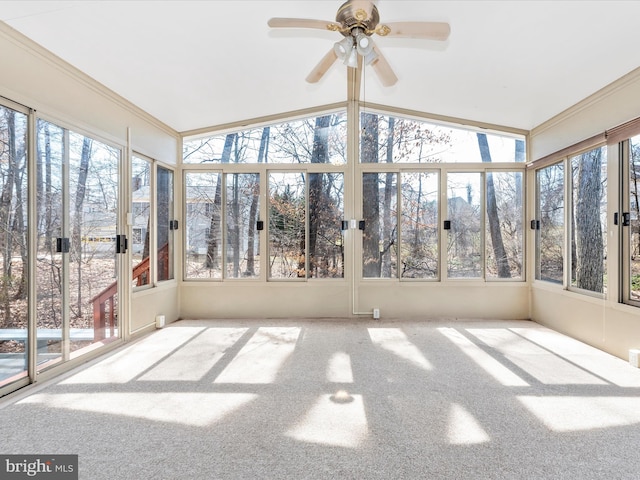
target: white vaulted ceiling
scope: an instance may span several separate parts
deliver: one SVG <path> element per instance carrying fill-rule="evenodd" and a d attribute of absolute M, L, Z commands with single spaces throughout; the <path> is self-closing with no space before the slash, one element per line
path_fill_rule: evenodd
<path fill-rule="evenodd" d="M 316 30 L 270 30 L 266 24 L 270 17 L 291 17 L 333 20 L 341 0 L 256 1 L 136 1 L 0 1 L 0 19 L 115 92 L 180 132 L 344 101 L 347 94 L 347 67 L 337 62 L 317 85 L 304 82 L 308 73 L 341 36 L 335 32 Z M 368 66 L 365 70 L 362 96 L 365 101 L 435 114 L 529 130 L 640 66 L 640 30 L 636 24 L 640 14 L 640 1 L 424 1 L 378 0 L 381 22 L 410 21 L 443 21 L 451 24 L 451 36 L 445 43 L 426 40 L 374 37 L 399 79 L 394 87 L 383 87 Z"/>

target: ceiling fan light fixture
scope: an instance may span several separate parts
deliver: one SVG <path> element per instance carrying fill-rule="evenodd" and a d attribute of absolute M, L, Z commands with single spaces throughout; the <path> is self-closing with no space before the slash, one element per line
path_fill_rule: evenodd
<path fill-rule="evenodd" d="M 334 51 L 338 57 L 342 60 L 346 59 L 350 53 L 353 47 L 353 39 L 350 37 L 346 37 L 340 41 L 334 44 Z"/>
<path fill-rule="evenodd" d="M 356 46 L 352 46 L 351 50 L 345 58 L 344 60 L 344 64 L 349 67 L 352 68 L 357 68 L 358 62 L 358 54 Z"/>
<path fill-rule="evenodd" d="M 367 65 L 371 65 L 378 58 L 378 54 L 372 48 L 370 52 L 368 54 L 364 55 L 363 54 L 364 64 Z"/>
<path fill-rule="evenodd" d="M 371 65 L 385 87 L 394 85 L 398 79 L 382 52 L 373 41 L 372 35 L 425 39 L 440 41 L 446 41 L 449 37 L 451 29 L 449 24 L 445 22 L 404 21 L 381 24 L 380 17 L 376 4 L 378 0 L 342 0 L 345 2 L 339 7 L 334 21 L 319 20 L 299 18 L 272 18 L 266 23 L 273 28 L 308 28 L 338 32 L 345 38 L 334 44 L 308 76 L 306 80 L 310 83 L 317 83 L 332 65 L 339 59 L 342 63 L 350 68 L 358 69 L 362 65 Z"/>
<path fill-rule="evenodd" d="M 373 42 L 371 38 L 364 33 L 360 32 L 355 35 L 356 44 L 358 53 L 364 57 L 368 55 L 373 49 Z"/>

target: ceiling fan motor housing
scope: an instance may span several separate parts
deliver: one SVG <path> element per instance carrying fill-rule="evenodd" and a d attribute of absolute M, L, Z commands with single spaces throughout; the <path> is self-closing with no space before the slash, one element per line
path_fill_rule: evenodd
<path fill-rule="evenodd" d="M 341 24 L 343 28 L 340 32 L 345 36 L 351 36 L 353 28 L 361 28 L 365 34 L 369 36 L 374 33 L 380 19 L 377 7 L 373 3 L 366 1 L 351 0 L 344 3 L 338 10 L 336 17 L 336 22 Z"/>

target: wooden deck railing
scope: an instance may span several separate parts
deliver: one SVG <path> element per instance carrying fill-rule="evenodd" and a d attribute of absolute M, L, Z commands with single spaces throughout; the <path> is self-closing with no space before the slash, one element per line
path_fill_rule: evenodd
<path fill-rule="evenodd" d="M 117 320 L 116 309 L 117 281 L 114 281 L 91 300 L 93 307 L 94 333 L 94 341 L 99 341 L 106 338 L 107 327 L 109 330 L 110 336 L 114 336 L 116 327 Z M 132 275 L 132 279 L 136 285 L 144 285 L 149 282 L 150 268 L 150 257 L 145 257 L 140 263 L 133 268 Z M 168 278 L 169 268 L 169 246 L 167 242 L 158 252 L 158 258 L 159 278 L 164 279 Z"/>

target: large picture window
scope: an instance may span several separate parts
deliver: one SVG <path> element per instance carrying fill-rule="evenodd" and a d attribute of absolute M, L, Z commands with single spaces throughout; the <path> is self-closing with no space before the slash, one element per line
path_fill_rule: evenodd
<path fill-rule="evenodd" d="M 488 162 L 500 163 L 525 162 L 525 141 L 517 136 L 502 135 L 497 133 L 479 133 L 474 130 L 426 121 L 376 113 L 368 112 L 361 114 L 361 163 L 471 163 Z M 478 148 L 478 139 L 480 135 L 488 148 L 484 151 Z M 486 157 L 486 152 L 490 152 L 489 158 Z"/>
<path fill-rule="evenodd" d="M 354 261 L 358 278 L 440 281 L 443 276 L 448 279 L 523 280 L 523 167 L 512 165 L 525 160 L 524 138 L 372 112 L 361 113 L 359 162 L 352 173 L 347 167 L 347 133 L 345 112 L 337 112 L 211 136 L 188 139 L 184 143 L 185 185 L 185 279 L 230 279 L 295 280 L 344 278 L 345 237 L 342 229 L 351 230 L 362 243 L 361 256 Z M 360 183 L 362 196 L 360 224 L 344 221 L 345 198 L 357 201 L 348 190 Z M 443 236 L 444 215 L 453 228 Z M 452 169 L 449 164 L 476 164 Z M 260 189 L 266 202 L 261 202 Z"/>
<path fill-rule="evenodd" d="M 294 120 L 242 131 L 185 141 L 184 148 L 183 162 L 187 164 L 226 163 L 260 163 L 283 164 L 318 163 L 313 154 L 315 145 L 322 143 L 326 145 L 321 163 L 340 165 L 346 164 L 346 115 L 343 111 L 299 120 Z"/>

